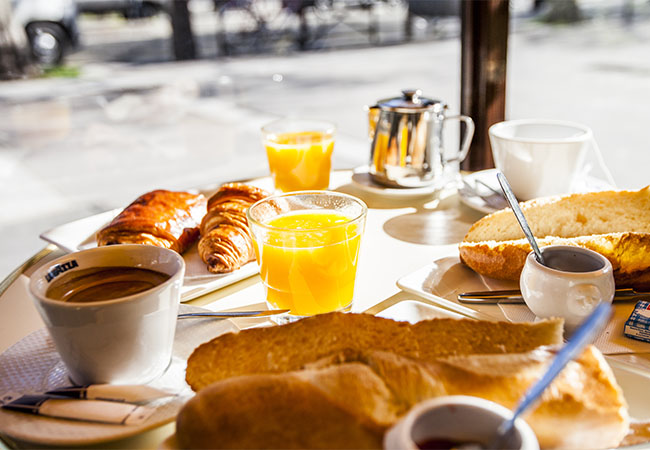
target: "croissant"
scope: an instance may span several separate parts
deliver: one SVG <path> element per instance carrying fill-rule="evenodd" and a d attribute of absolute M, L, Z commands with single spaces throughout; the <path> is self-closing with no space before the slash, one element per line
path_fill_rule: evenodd
<path fill-rule="evenodd" d="M 255 259 L 255 254 L 246 215 L 247 208 L 257 201 L 270 195 L 263 190 L 253 186 L 239 183 L 229 183 L 222 186 L 208 201 L 208 211 L 201 222 L 200 231 L 201 236 L 198 245 L 199 254 L 210 272 L 217 273 L 232 272 L 248 262 Z"/>
<path fill-rule="evenodd" d="M 117 244 L 145 244 L 168 248 L 182 253 L 186 250 L 195 242 L 199 235 L 199 224 L 206 212 L 206 198 L 201 194 L 193 194 L 186 192 L 175 192 L 164 190 L 155 190 L 140 196 L 128 206 L 105 227 L 96 234 L 97 246 Z"/>

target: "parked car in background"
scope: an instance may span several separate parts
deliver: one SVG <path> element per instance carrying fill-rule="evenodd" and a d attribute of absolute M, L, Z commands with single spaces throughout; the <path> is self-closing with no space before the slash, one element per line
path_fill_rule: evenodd
<path fill-rule="evenodd" d="M 77 25 L 77 9 L 73 0 L 12 0 L 12 12 L 14 19 L 24 27 L 30 44 L 32 55 L 37 63 L 48 66 L 60 64 L 63 60 L 65 55 L 78 44 L 79 32 Z"/>
<path fill-rule="evenodd" d="M 136 18 L 149 17 L 157 14 L 165 9 L 168 0 L 74 0 L 80 13 L 85 13 L 102 14 L 115 12 L 121 14 L 126 18 Z"/>

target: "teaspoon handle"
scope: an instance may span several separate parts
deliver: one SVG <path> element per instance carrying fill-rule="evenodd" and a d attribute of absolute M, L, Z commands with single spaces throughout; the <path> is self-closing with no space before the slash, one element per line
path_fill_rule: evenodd
<path fill-rule="evenodd" d="M 510 206 L 526 237 L 534 251 L 537 261 L 543 265 L 544 265 L 544 258 L 537 244 L 533 234 L 514 194 L 505 176 L 502 172 L 497 172 L 497 178 L 501 187 Z"/>

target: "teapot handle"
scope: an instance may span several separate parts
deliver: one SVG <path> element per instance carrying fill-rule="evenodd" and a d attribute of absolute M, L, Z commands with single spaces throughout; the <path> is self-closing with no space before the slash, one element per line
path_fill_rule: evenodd
<path fill-rule="evenodd" d="M 457 162 L 462 162 L 466 157 L 474 134 L 475 126 L 473 121 L 470 116 L 460 115 L 446 117 L 444 120 L 458 120 L 464 122 L 466 125 L 465 135 L 464 136 L 457 155 L 448 159 L 444 161 L 445 163 L 459 161 Z"/>

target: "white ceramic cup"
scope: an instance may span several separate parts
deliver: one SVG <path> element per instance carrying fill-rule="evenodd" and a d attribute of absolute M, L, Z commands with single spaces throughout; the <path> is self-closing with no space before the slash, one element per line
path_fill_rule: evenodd
<path fill-rule="evenodd" d="M 506 121 L 492 125 L 489 129 L 489 135 L 495 166 L 505 174 L 517 198 L 521 201 L 539 197 L 569 193 L 584 163 L 587 151 L 593 142 L 593 134 L 590 128 L 580 124 L 555 120 L 527 119 Z"/>
<path fill-rule="evenodd" d="M 388 430 L 384 437 L 384 449 L 395 449 L 414 450 L 419 449 L 418 445 L 433 439 L 451 441 L 460 444 L 477 444 L 485 448 L 493 439 L 499 426 L 504 421 L 512 417 L 512 411 L 501 405 L 481 398 L 469 396 L 445 396 L 431 399 L 420 403 L 411 409 L 407 415 Z M 539 450 L 539 444 L 533 431 L 523 419 L 517 418 L 512 432 L 508 435 L 503 448 L 526 450 Z"/>
<path fill-rule="evenodd" d="M 143 384 L 161 375 L 170 364 L 185 265 L 183 258 L 175 251 L 149 245 L 114 245 L 85 250 L 66 255 L 44 265 L 34 272 L 29 283 L 29 289 L 36 306 L 73 381 L 79 384 L 111 383 L 116 384 Z M 72 303 L 50 299 L 46 295 L 49 284 L 60 275 L 83 269 L 108 266 L 124 266 L 150 269 L 167 274 L 171 277 L 161 284 L 143 292 L 115 299 L 85 303 Z"/>
<path fill-rule="evenodd" d="M 571 246 L 550 245 L 540 249 L 547 265 L 540 264 L 532 251 L 527 257 L 520 278 L 520 287 L 525 303 L 537 317 L 543 318 L 558 317 L 564 318 L 566 330 L 572 331 L 587 317 L 600 302 L 612 302 L 615 290 L 615 285 L 612 266 L 608 259 L 598 253 L 588 249 Z"/>

